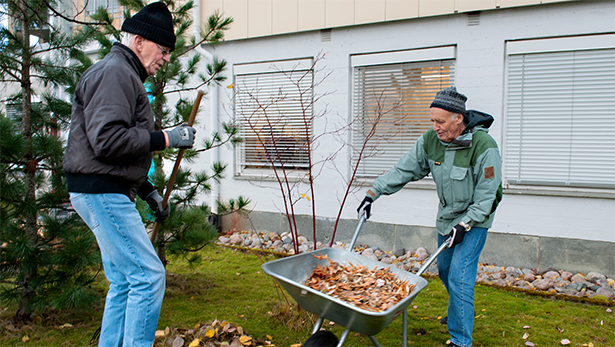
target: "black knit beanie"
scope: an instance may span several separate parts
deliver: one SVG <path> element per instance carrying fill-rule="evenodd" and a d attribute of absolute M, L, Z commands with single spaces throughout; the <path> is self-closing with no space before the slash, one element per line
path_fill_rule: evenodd
<path fill-rule="evenodd" d="M 172 16 L 166 5 L 162 2 L 154 2 L 146 6 L 130 18 L 127 18 L 122 25 L 121 30 L 125 32 L 132 33 L 163 46 L 168 47 L 172 52 L 175 48 L 176 38 L 174 31 Z"/>
<path fill-rule="evenodd" d="M 455 87 L 449 87 L 442 90 L 437 93 L 435 98 L 430 107 L 435 107 L 443 109 L 452 112 L 461 114 L 465 114 L 465 103 L 467 99 L 465 95 L 458 93 Z"/>

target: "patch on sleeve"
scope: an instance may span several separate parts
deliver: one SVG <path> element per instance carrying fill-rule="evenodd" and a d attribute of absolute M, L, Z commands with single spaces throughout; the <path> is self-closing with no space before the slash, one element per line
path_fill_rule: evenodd
<path fill-rule="evenodd" d="M 494 167 L 492 166 L 484 168 L 484 175 L 485 179 L 490 179 L 495 177 Z"/>

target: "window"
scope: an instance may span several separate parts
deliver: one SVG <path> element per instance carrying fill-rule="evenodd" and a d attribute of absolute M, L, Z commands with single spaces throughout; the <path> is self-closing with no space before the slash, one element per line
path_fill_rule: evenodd
<path fill-rule="evenodd" d="M 359 166 L 356 177 L 369 178 L 376 177 L 392 167 L 413 145 L 420 136 L 431 127 L 429 107 L 437 92 L 454 84 L 454 65 L 455 47 L 450 46 L 436 48 L 356 56 L 352 58 L 353 68 L 353 108 L 352 165 L 354 169 L 360 156 Z M 367 138 L 365 149 L 360 152 Z"/>
<path fill-rule="evenodd" d="M 89 0 L 87 3 L 86 15 L 93 15 L 99 7 L 103 7 L 107 10 L 109 14 L 113 15 L 116 14 L 121 17 L 121 9 L 120 5 L 117 0 Z"/>
<path fill-rule="evenodd" d="M 277 168 L 296 170 L 305 170 L 309 165 L 309 143 L 312 139 L 313 97 L 313 59 L 302 59 L 300 60 L 266 63 L 244 64 L 234 66 L 235 116 L 243 141 L 237 148 L 237 175 L 248 174 L 250 170 L 259 170 Z"/>
<path fill-rule="evenodd" d="M 508 64 L 504 157 L 505 178 L 509 184 L 605 188 L 615 188 L 615 86 L 615 62 L 614 35 L 592 35 L 592 36 L 507 42 Z"/>

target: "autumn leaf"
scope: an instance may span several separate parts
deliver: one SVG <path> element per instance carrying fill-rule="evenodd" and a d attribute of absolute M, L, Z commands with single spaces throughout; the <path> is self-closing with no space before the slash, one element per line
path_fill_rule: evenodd
<path fill-rule="evenodd" d="M 200 343 L 200 339 L 196 338 L 198 339 L 195 339 L 190 343 L 188 347 L 198 347 Z"/>
<path fill-rule="evenodd" d="M 526 331 L 522 338 L 525 340 L 527 340 L 528 336 L 529 338 L 529 333 L 527 332 Z"/>
<path fill-rule="evenodd" d="M 206 331 L 205 337 L 209 338 L 213 338 L 215 335 L 215 331 L 214 329 L 210 329 Z"/>
<path fill-rule="evenodd" d="M 570 340 L 566 339 L 562 339 L 564 340 L 561 340 L 561 344 L 563 345 L 567 345 L 571 343 Z"/>
<path fill-rule="evenodd" d="M 239 338 L 240 343 L 245 346 L 248 346 L 252 344 L 252 337 L 244 335 Z"/>

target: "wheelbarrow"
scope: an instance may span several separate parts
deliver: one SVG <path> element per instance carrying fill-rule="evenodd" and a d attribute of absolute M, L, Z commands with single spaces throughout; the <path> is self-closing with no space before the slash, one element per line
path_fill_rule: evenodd
<path fill-rule="evenodd" d="M 337 347 L 341 347 L 350 331 L 354 331 L 369 337 L 375 347 L 381 347 L 375 336 L 393 321 L 398 315 L 403 314 L 403 346 L 407 347 L 407 308 L 421 290 L 427 286 L 427 282 L 421 275 L 440 253 L 446 249 L 448 244 L 447 239 L 422 266 L 416 274 L 380 262 L 363 256 L 352 251 L 365 219 L 362 215 L 348 250 L 333 248 L 326 248 L 268 262 L 262 265 L 262 269 L 268 274 L 276 279 L 295 301 L 304 309 L 318 316 L 312 334 L 316 333 L 322 325 L 325 318 L 346 328 L 339 340 Z M 370 268 L 387 268 L 401 280 L 416 285 L 411 294 L 383 312 L 374 312 L 365 310 L 346 302 L 315 290 L 303 284 L 310 276 L 313 270 L 319 265 L 327 266 L 327 260 L 322 257 L 316 258 L 319 253 L 331 260 L 345 266 L 351 263 L 356 266 L 361 265 Z"/>

